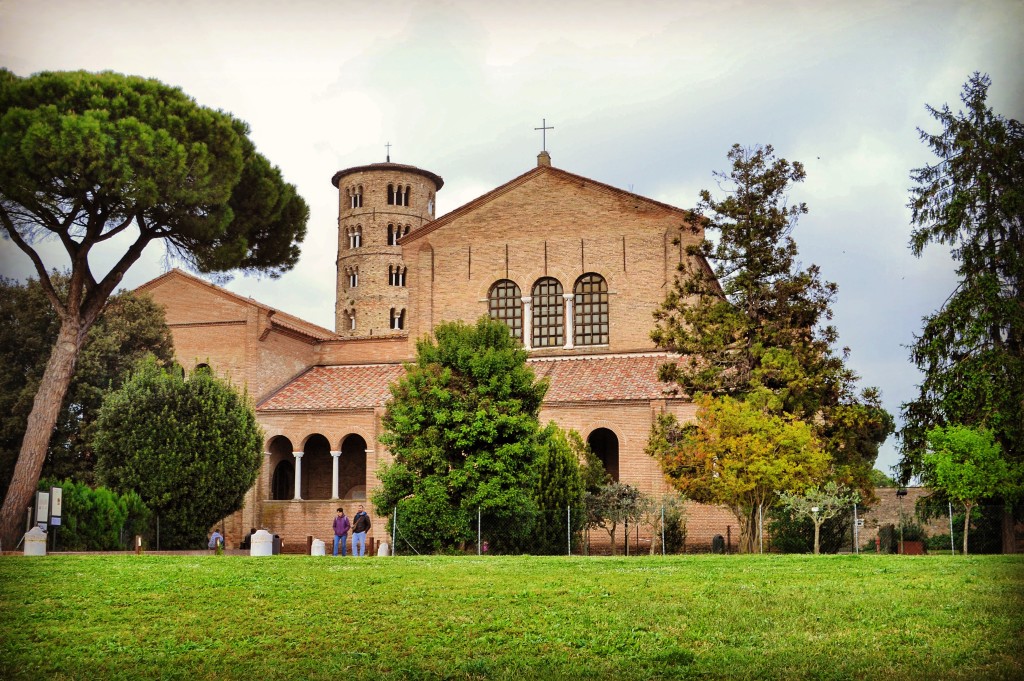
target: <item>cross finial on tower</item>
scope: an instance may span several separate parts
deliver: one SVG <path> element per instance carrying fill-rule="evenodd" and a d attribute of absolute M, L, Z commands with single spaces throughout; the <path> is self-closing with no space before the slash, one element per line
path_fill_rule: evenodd
<path fill-rule="evenodd" d="M 546 130 L 550 129 L 554 129 L 554 126 L 546 126 L 546 119 L 542 119 L 542 126 L 534 129 L 542 131 L 542 151 L 546 151 Z"/>
<path fill-rule="evenodd" d="M 386 162 L 390 162 L 390 147 L 392 146 L 390 142 L 389 142 L 385 144 L 387 152 L 386 158 Z"/>

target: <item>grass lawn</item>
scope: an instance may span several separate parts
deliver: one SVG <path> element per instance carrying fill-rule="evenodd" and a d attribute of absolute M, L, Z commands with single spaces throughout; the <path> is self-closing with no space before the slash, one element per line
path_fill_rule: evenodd
<path fill-rule="evenodd" d="M 354 678 L 789 679 L 1024 679 L 1024 556 L 712 556 L 611 558 L 517 557 L 410 557 L 365 559 L 293 556 L 268 557 L 111 555 L 97 556 L 0 557 L 0 679 L 122 678 L 305 678 L 338 680 Z"/>

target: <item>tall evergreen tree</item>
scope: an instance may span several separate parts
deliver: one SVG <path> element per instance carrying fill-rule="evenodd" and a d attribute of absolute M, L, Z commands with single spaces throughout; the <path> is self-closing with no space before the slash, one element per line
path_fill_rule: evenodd
<path fill-rule="evenodd" d="M 925 373 L 916 398 L 903 405 L 901 478 L 905 481 L 922 471 L 922 456 L 927 448 L 927 433 L 935 426 L 960 424 L 992 430 L 1006 460 L 1017 466 L 1024 464 L 1024 287 L 1024 124 L 994 113 L 987 103 L 990 78 L 976 72 L 963 87 L 961 98 L 966 110 L 955 113 L 947 106 L 926 109 L 943 127 L 937 134 L 919 130 L 920 136 L 939 160 L 912 171 L 911 209 L 914 227 L 911 237 L 911 251 L 918 256 L 931 243 L 949 246 L 960 282 L 939 311 L 925 317 L 922 331 L 911 347 L 911 360 Z M 1004 551 L 1014 550 L 1013 519 L 1008 512 L 1004 517 Z"/>
<path fill-rule="evenodd" d="M 869 389 L 856 395 L 857 375 L 844 364 L 848 349 L 836 354 L 837 331 L 828 323 L 837 286 L 822 280 L 818 266 L 797 267 L 797 246 L 791 235 L 799 217 L 808 212 L 805 203 L 789 204 L 789 186 L 806 178 L 802 164 L 775 158 L 772 146 L 746 148 L 734 144 L 728 155 L 733 167 L 729 173 L 714 173 L 727 195 L 719 200 L 703 189 L 691 229 L 718 232 L 718 239 L 706 238 L 687 248 L 688 259 L 682 264 L 674 286 L 655 315 L 656 325 L 651 337 L 658 346 L 684 355 L 681 361 L 663 366 L 661 379 L 676 383 L 684 393 L 743 398 L 770 412 L 787 414 L 815 424 L 836 465 L 836 478 L 870 492 L 870 472 L 881 444 L 892 430 L 892 417 L 880 407 L 877 390 Z"/>
<path fill-rule="evenodd" d="M 201 548 L 209 527 L 241 507 L 245 493 L 253 486 L 263 457 L 263 434 L 248 396 L 208 371 L 195 371 L 186 379 L 178 366 L 165 370 L 149 357 L 132 376 L 103 402 L 93 442 L 97 457 L 97 476 L 100 482 L 118 493 L 136 492 L 160 520 L 161 548 Z"/>
<path fill-rule="evenodd" d="M 48 445 L 85 339 L 117 285 L 151 242 L 165 243 L 169 251 L 199 271 L 220 272 L 238 269 L 276 276 L 297 263 L 309 209 L 277 169 L 255 150 L 246 124 L 224 112 L 201 107 L 180 90 L 152 80 L 112 73 L 46 72 L 23 78 L 0 68 L 0 229 L 33 264 L 46 297 L 62 322 L 30 411 L 18 460 L 0 514 L 0 540 L 12 546 L 21 533 L 24 510 L 36 488 Z M 54 286 L 37 243 L 47 237 L 59 241 L 72 267 L 65 296 Z M 91 259 L 94 249 L 118 237 L 128 244 L 105 273 L 94 271 Z"/>

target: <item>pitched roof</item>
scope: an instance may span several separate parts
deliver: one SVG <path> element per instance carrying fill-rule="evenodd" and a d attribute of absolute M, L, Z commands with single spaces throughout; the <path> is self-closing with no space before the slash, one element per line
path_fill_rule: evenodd
<path fill-rule="evenodd" d="M 410 243 L 493 200 L 538 177 L 547 174 L 573 181 L 605 193 L 627 197 L 679 214 L 685 220 L 692 219 L 690 211 L 667 204 L 578 175 L 551 166 L 539 165 L 525 173 L 430 222 L 401 239 L 400 244 Z"/>
<path fill-rule="evenodd" d="M 530 360 L 529 364 L 539 378 L 546 377 L 550 380 L 550 386 L 544 403 L 607 401 L 646 401 L 677 397 L 673 389 L 658 378 L 659 367 L 676 359 L 665 353 L 642 353 L 644 354 L 577 357 L 568 357 Z"/>
<path fill-rule="evenodd" d="M 646 353 L 631 355 L 615 355 L 541 359 L 532 359 L 527 362 L 539 378 L 548 377 L 551 384 L 545 399 L 546 404 L 597 401 L 646 401 L 676 397 L 666 385 L 658 380 L 658 368 L 673 358 L 665 353 Z M 318 366 L 310 368 L 256 406 L 259 412 L 294 411 L 333 411 L 383 406 L 390 398 L 389 385 L 405 375 L 405 367 L 399 364 Z"/>
<path fill-rule="evenodd" d="M 217 295 L 234 300 L 244 305 L 257 308 L 265 312 L 272 327 L 293 336 L 297 335 L 307 340 L 318 341 L 332 340 L 340 337 L 334 332 L 290 314 L 283 312 L 253 299 L 236 294 L 196 276 L 174 267 L 169 271 L 139 286 L 136 290 L 141 291 L 147 291 L 170 279 L 179 278 L 206 288 Z"/>
<path fill-rule="evenodd" d="M 390 398 L 389 385 L 406 373 L 402 364 L 374 364 L 367 365 L 315 366 L 311 367 L 257 405 L 257 410 L 262 412 L 275 411 L 326 411 L 380 407 Z"/>

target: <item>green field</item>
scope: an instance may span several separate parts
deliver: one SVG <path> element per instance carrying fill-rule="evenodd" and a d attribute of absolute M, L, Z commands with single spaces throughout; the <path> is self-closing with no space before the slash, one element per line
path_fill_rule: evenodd
<path fill-rule="evenodd" d="M 472 557 L 372 558 L 109 555 L 97 556 L 0 557 L 0 679 L 122 678 L 312 678 L 316 679 L 441 678 L 464 679 L 513 678 L 645 679 L 706 678 L 791 679 L 1024 679 L 1024 557 L 776 556 L 711 556 L 608 558 Z"/>

